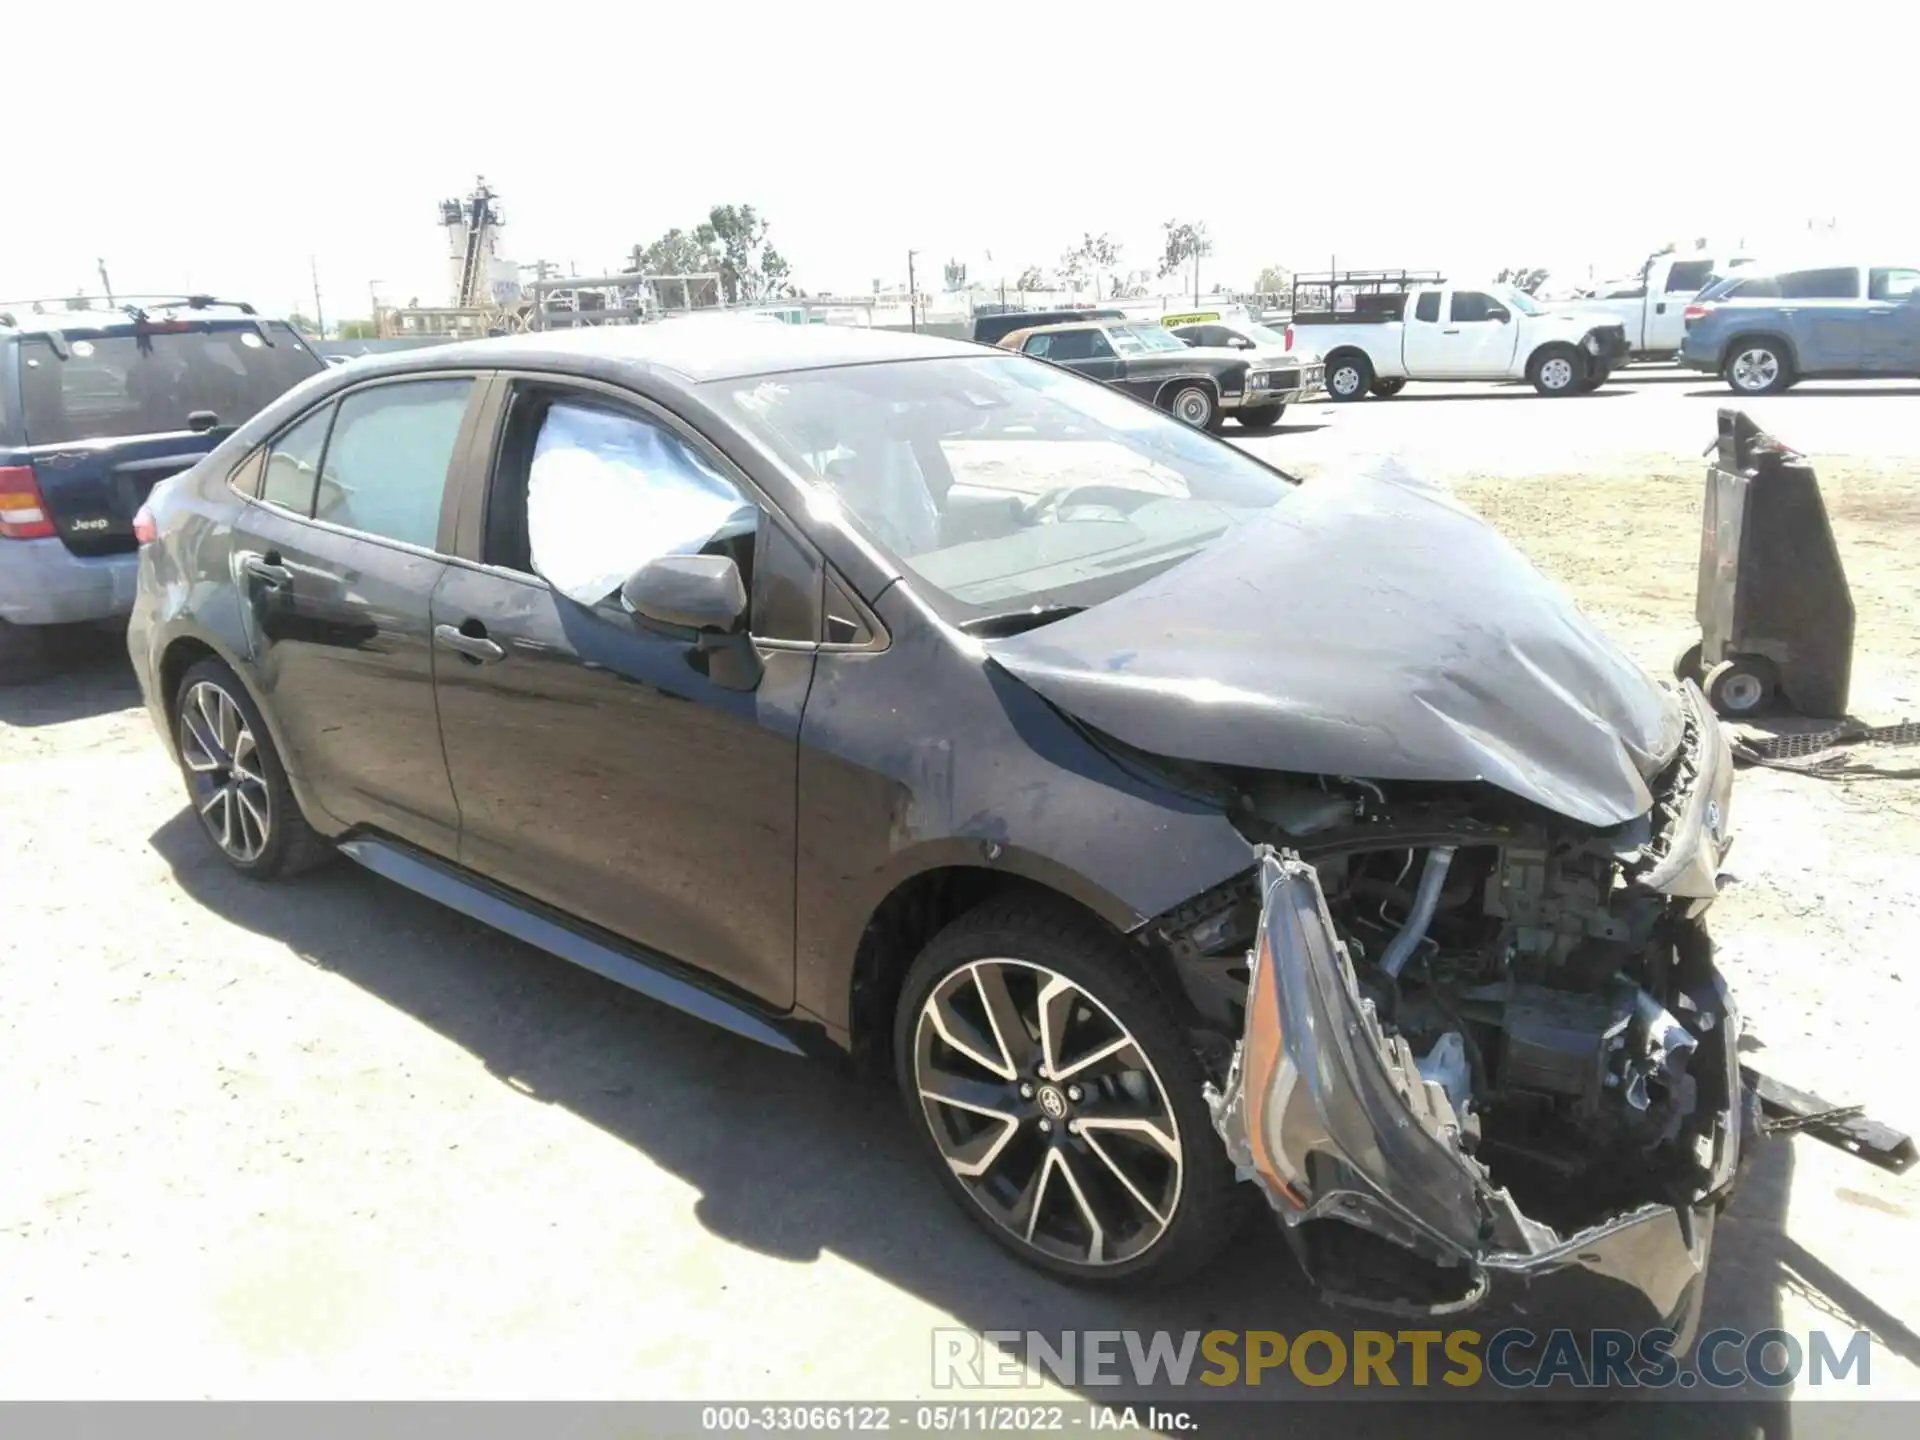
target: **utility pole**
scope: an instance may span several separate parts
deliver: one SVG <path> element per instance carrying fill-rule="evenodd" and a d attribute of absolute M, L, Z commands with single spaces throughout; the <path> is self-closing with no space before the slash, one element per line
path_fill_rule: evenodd
<path fill-rule="evenodd" d="M 1193 299 L 1196 309 L 1199 303 L 1200 267 L 1200 253 L 1198 244 L 1196 243 L 1194 255 L 1193 282 Z"/>
<path fill-rule="evenodd" d="M 910 249 L 907 254 L 909 286 L 910 327 L 913 331 L 917 332 L 917 289 L 914 262 L 918 252 Z"/>
<path fill-rule="evenodd" d="M 103 258 L 98 258 L 96 264 L 103 292 L 110 308 L 113 304 L 113 294 L 105 263 Z"/>
<path fill-rule="evenodd" d="M 378 300 L 376 286 L 383 281 L 376 279 L 369 279 L 368 284 L 370 307 L 370 319 L 374 329 L 375 337 L 382 337 L 382 328 L 380 322 L 380 304 Z"/>
<path fill-rule="evenodd" d="M 315 312 L 315 323 L 319 338 L 325 339 L 325 330 L 319 281 L 317 275 L 317 259 L 310 254 L 310 272 L 312 283 Z"/>

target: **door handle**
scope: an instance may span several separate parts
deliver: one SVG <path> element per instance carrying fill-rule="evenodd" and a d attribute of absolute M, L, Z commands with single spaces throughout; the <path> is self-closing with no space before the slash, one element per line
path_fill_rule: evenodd
<path fill-rule="evenodd" d="M 263 556 L 250 554 L 244 557 L 242 564 L 247 573 L 265 582 L 269 587 L 284 588 L 291 585 L 293 578 L 292 571 L 280 563 L 274 555 Z"/>
<path fill-rule="evenodd" d="M 1451 329 L 1445 329 L 1441 332 L 1446 335 L 1457 335 L 1461 332 L 1456 328 Z"/>
<path fill-rule="evenodd" d="M 476 663 L 492 663 L 504 659 L 506 653 L 501 646 L 484 635 L 471 635 L 452 625 L 440 624 L 433 630 L 436 642 L 459 653 L 464 657 Z"/>
<path fill-rule="evenodd" d="M 1869 308 L 1866 313 L 1872 316 L 1886 316 L 1893 313 L 1890 307 L 1883 308 Z"/>
<path fill-rule="evenodd" d="M 1655 313 L 1659 315 L 1665 315 L 1667 308 L 1665 301 L 1656 303 L 1655 308 Z"/>

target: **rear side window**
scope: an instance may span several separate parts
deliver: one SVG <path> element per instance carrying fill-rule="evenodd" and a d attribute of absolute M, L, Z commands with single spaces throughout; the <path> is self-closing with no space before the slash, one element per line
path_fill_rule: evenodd
<path fill-rule="evenodd" d="M 1905 301 L 1920 287 L 1920 270 L 1894 267 L 1890 268 L 1877 268 L 1870 270 L 1869 298 L 1884 301 Z"/>
<path fill-rule="evenodd" d="M 1712 272 L 1712 260 L 1676 262 L 1670 269 L 1665 287 L 1666 293 L 1692 295 L 1698 292 L 1706 283 Z"/>
<path fill-rule="evenodd" d="M 1416 300 L 1415 311 L 1415 319 L 1420 322 L 1437 323 L 1440 317 L 1440 293 L 1436 291 L 1422 292 Z"/>
<path fill-rule="evenodd" d="M 401 382 L 353 392 L 342 399 L 328 445 L 313 516 L 350 529 L 431 549 L 436 547 L 446 478 L 473 381 L 460 378 Z"/>
<path fill-rule="evenodd" d="M 1024 353 L 1031 355 L 1046 357 L 1050 355 L 1051 343 L 1055 337 L 1050 334 L 1042 334 L 1028 337 L 1023 346 Z"/>
<path fill-rule="evenodd" d="M 1849 267 L 1788 272 L 1779 277 L 1779 295 L 1785 299 L 1813 299 L 1818 298 L 1857 299 L 1860 295 L 1860 280 L 1858 271 Z"/>
<path fill-rule="evenodd" d="M 44 338 L 24 336 L 20 344 L 21 387 L 27 443 L 37 444 L 187 431 L 194 412 L 210 411 L 224 428 L 241 424 L 298 382 L 325 369 L 323 362 L 284 324 L 213 328 L 206 321 L 180 322 L 182 328 L 98 335 L 69 334 L 57 349 Z"/>
<path fill-rule="evenodd" d="M 1094 354 L 1093 339 L 1095 332 L 1088 330 L 1074 330 L 1055 333 L 1051 337 L 1052 343 L 1047 353 L 1050 358 L 1056 360 L 1080 360 L 1092 358 Z"/>
<path fill-rule="evenodd" d="M 1761 299 L 1780 299 L 1781 291 L 1778 279 L 1772 276 L 1757 276 L 1744 280 L 1736 280 L 1723 292 L 1720 298 Z"/>
<path fill-rule="evenodd" d="M 261 499 L 304 517 L 311 515 L 319 469 L 334 408 L 330 405 L 304 419 L 280 436 L 270 449 L 259 494 Z"/>

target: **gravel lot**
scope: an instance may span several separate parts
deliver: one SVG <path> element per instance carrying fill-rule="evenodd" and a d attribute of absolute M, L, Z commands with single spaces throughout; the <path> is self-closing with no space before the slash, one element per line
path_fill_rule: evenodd
<path fill-rule="evenodd" d="M 932 1328 L 1351 1328 L 1308 1299 L 1278 1239 L 1262 1230 L 1238 1260 L 1171 1296 L 1119 1301 L 1071 1292 L 1020 1269 L 961 1219 L 923 1171 L 891 1096 L 679 1017 L 342 864 L 285 887 L 233 878 L 203 844 L 111 640 L 46 681 L 0 693 L 0 836 L 6 837 L 8 914 L 0 938 L 0 1396 L 905 1398 L 931 1394 Z M 1310 476 L 1387 448 L 1449 483 L 1563 582 L 1649 666 L 1664 669 L 1689 630 L 1701 476 L 1721 386 L 1655 369 L 1589 397 L 1548 403 L 1512 387 L 1414 387 L 1393 401 L 1303 408 L 1253 449 Z M 1782 1078 L 1920 1130 L 1920 1097 L 1896 1062 L 1911 1043 L 1920 970 L 1903 939 L 1920 931 L 1920 786 L 1906 780 L 1828 782 L 1747 771 L 1735 802 L 1737 885 L 1714 912 L 1725 960 L 1756 1034 L 1755 1061 Z M 1719 1237 L 1709 1323 L 1874 1331 L 1873 1394 L 1920 1395 L 1920 1271 L 1911 1263 L 1915 1187 L 1803 1139 L 1768 1146 Z M 1916 622 L 1920 386 L 1819 384 L 1749 407 L 1820 468 L 1861 613 L 1854 705 L 1869 721 L 1920 718 L 1920 626 Z"/>

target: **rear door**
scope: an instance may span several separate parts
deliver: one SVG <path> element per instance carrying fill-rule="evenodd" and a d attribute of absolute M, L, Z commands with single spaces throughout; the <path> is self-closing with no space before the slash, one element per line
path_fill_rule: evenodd
<path fill-rule="evenodd" d="M 75 554 L 94 556 L 134 551 L 132 519 L 156 482 L 189 468 L 230 432 L 289 387 L 325 367 L 285 326 L 198 320 L 113 329 L 77 328 L 51 336 L 24 334 L 16 344 L 20 446 L 6 463 L 32 464 L 58 536 Z"/>
<path fill-rule="evenodd" d="M 484 378 L 472 373 L 383 380 L 357 387 L 303 416 L 269 442 L 257 493 L 235 526 L 234 566 L 254 653 L 253 673 L 281 733 L 286 762 L 316 802 L 340 825 L 370 827 L 450 859 L 458 852 L 458 817 L 441 745 L 435 700 L 429 600 L 448 567 L 441 554 L 451 533 L 447 480 L 471 444 L 470 410 Z"/>
<path fill-rule="evenodd" d="M 1685 334 L 1684 312 L 1688 303 L 1706 284 L 1714 272 L 1714 262 L 1710 259 L 1681 259 L 1672 261 L 1663 278 L 1659 266 L 1655 266 L 1649 278 L 1660 286 L 1657 291 L 1650 287 L 1646 299 L 1647 312 L 1644 325 L 1643 346 L 1649 352 L 1678 351 Z"/>
<path fill-rule="evenodd" d="M 1868 307 L 1864 324 L 1862 370 L 1871 374 L 1920 375 L 1920 267 L 1875 267 L 1868 271 Z"/>
<path fill-rule="evenodd" d="M 813 670 L 822 570 L 795 530 L 712 448 L 666 413 L 620 391 L 525 375 L 512 382 L 481 525 L 433 599 L 441 734 L 462 816 L 460 859 L 469 869 L 622 939 L 715 977 L 776 1009 L 792 1005 L 798 726 Z M 618 588 L 644 561 L 669 552 L 729 555 L 747 582 L 755 675 L 717 658 L 691 639 L 650 629 L 621 605 Z M 884 478 L 874 456 L 850 453 L 824 463 L 831 482 L 861 487 Z"/>

